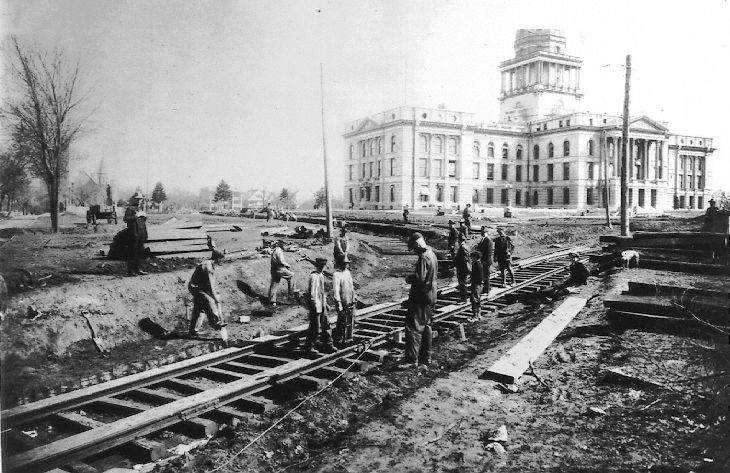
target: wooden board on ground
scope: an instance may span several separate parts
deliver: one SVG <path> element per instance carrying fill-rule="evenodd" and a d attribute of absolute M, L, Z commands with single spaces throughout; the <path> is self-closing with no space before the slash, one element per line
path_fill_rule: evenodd
<path fill-rule="evenodd" d="M 722 300 L 726 305 L 730 304 L 728 297 L 728 291 L 722 291 L 698 288 L 696 287 L 683 287 L 633 281 L 629 281 L 628 285 L 629 289 L 629 293 L 639 295 L 671 295 L 677 297 L 701 297 Z"/>
<path fill-rule="evenodd" d="M 500 382 L 515 383 L 529 366 L 531 361 L 536 359 L 552 342 L 577 315 L 587 302 L 585 298 L 570 296 L 564 302 L 490 367 L 487 371 L 482 374 L 481 378 L 494 380 Z"/>

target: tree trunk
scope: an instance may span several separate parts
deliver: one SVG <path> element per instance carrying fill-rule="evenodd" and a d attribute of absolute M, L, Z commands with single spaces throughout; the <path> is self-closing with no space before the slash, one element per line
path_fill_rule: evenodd
<path fill-rule="evenodd" d="M 51 231 L 54 233 L 58 233 L 58 209 L 59 191 L 59 187 L 56 176 L 52 176 L 51 179 L 51 183 L 47 187 L 49 195 L 49 200 L 51 223 Z"/>

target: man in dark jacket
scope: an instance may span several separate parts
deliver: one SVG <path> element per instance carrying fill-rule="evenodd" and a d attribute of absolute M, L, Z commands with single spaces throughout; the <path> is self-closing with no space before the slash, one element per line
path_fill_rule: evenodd
<path fill-rule="evenodd" d="M 228 343 L 228 335 L 221 308 L 221 299 L 215 277 L 215 265 L 224 258 L 224 254 L 218 250 L 213 250 L 211 258 L 197 265 L 189 282 L 188 289 L 193 296 L 193 307 L 189 330 L 189 335 L 192 339 L 197 337 L 203 320 L 201 316 L 205 314 L 211 326 L 220 332 L 224 345 Z"/>
<path fill-rule="evenodd" d="M 476 250 L 472 255 L 471 286 L 470 299 L 472 310 L 472 318 L 479 321 L 481 318 L 481 307 L 482 283 L 485 276 L 484 275 L 482 264 L 482 253 Z"/>
<path fill-rule="evenodd" d="M 142 193 L 138 192 L 130 199 L 130 203 L 125 212 L 124 221 L 127 225 L 129 242 L 127 264 L 127 270 L 128 276 L 141 275 L 148 274 L 140 269 L 139 262 L 144 253 L 144 245 L 148 238 L 146 226 L 147 217 L 144 211 L 139 207 L 143 199 Z"/>
<path fill-rule="evenodd" d="M 453 260 L 456 252 L 457 242 L 459 232 L 456 228 L 453 220 L 448 220 L 449 227 L 448 242 L 448 246 L 451 258 Z"/>
<path fill-rule="evenodd" d="M 510 238 L 506 236 L 503 229 L 499 228 L 498 230 L 498 236 L 494 241 L 494 259 L 498 264 L 501 275 L 501 281 L 503 286 L 506 287 L 505 270 L 509 273 L 512 281 L 511 285 L 515 285 L 515 280 L 512 265 L 512 253 L 514 249 L 514 246 Z"/>
<path fill-rule="evenodd" d="M 462 215 L 466 230 L 466 237 L 468 237 L 471 230 L 471 213 L 472 215 L 471 207 L 471 206 L 470 202 L 468 205 L 467 203 Z"/>
<path fill-rule="evenodd" d="M 461 302 L 466 302 L 467 298 L 467 280 L 471 271 L 471 265 L 469 253 L 469 249 L 465 241 L 465 238 L 463 234 L 459 234 L 458 239 L 458 246 L 455 256 L 454 263 L 456 270 L 459 294 Z"/>
<path fill-rule="evenodd" d="M 407 302 L 408 310 L 405 322 L 405 349 L 404 368 L 411 368 L 416 367 L 418 363 L 428 365 L 431 361 L 430 354 L 432 338 L 432 315 L 437 296 L 437 259 L 435 253 L 426 243 L 422 235 L 417 232 L 410 236 L 408 244 L 409 249 L 418 255 L 414 273 L 409 275 L 405 281 L 411 285 Z"/>
<path fill-rule="evenodd" d="M 488 294 L 490 290 L 490 275 L 491 267 L 494 257 L 494 244 L 490 237 L 487 236 L 487 231 L 486 226 L 481 226 L 481 240 L 477 245 L 477 249 L 481 255 L 481 262 L 484 275 L 482 290 L 484 294 Z"/>

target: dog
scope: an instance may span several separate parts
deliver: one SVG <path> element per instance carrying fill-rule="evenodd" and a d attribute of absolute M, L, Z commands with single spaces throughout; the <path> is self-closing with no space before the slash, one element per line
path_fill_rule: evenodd
<path fill-rule="evenodd" d="M 635 261 L 635 267 L 638 268 L 639 266 L 639 253 L 634 250 L 626 250 L 621 252 L 621 259 L 623 268 L 631 268 L 631 260 Z"/>

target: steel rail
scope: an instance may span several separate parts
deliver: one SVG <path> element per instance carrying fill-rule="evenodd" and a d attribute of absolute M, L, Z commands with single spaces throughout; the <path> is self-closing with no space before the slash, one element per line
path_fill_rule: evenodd
<path fill-rule="evenodd" d="M 241 398 L 250 395 L 329 365 L 338 360 L 358 353 L 364 348 L 361 343 L 315 359 L 298 359 L 253 375 L 245 375 L 239 380 L 177 400 L 90 430 L 17 454 L 6 459 L 4 465 L 7 471 L 29 472 L 43 471 L 73 460 L 78 460 L 123 444 L 140 437 L 178 423 L 182 419 L 198 416 Z M 481 298 L 482 302 L 489 302 L 566 270 L 565 265 L 529 278 L 514 286 L 504 288 Z M 259 346 L 272 344 L 272 339 L 251 345 L 242 349 L 227 349 L 222 357 L 205 356 L 208 365 L 216 364 L 251 354 Z M 520 260 L 520 267 L 527 267 L 550 261 L 572 252 L 587 252 L 588 248 L 570 248 Z M 470 308 L 469 304 L 457 303 L 440 308 L 434 316 L 435 324 Z M 368 330 L 376 335 L 369 337 L 368 346 L 380 344 L 393 334 L 404 330 L 403 326 L 382 332 Z M 400 301 L 371 311 L 364 320 L 400 308 Z M 151 385 L 180 375 L 181 370 L 172 370 L 144 384 Z M 295 331 L 280 337 L 274 337 L 276 345 L 304 335 L 304 331 Z M 122 388 L 121 393 L 134 389 L 137 385 L 133 387 L 110 386 L 97 392 L 96 398 L 106 396 L 116 388 Z M 62 402 L 55 404 L 66 410 L 70 404 L 81 405 L 93 399 L 89 393 L 72 403 Z M 451 293 L 456 286 L 448 286 L 442 293 Z M 46 414 L 50 412 L 47 404 L 40 410 Z M 206 362 L 194 363 L 198 368 Z M 120 377 L 118 385 L 125 379 Z"/>

